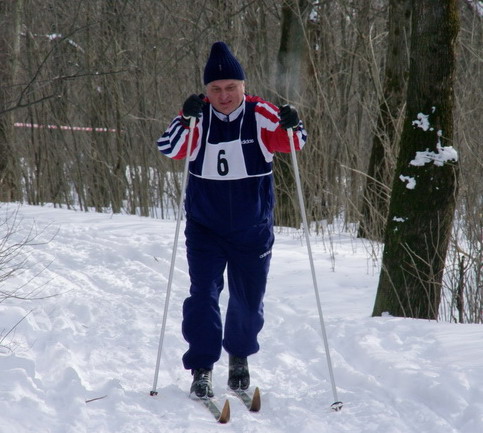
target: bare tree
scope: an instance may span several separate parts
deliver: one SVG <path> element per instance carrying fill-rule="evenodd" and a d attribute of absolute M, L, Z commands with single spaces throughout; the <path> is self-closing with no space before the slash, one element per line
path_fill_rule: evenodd
<path fill-rule="evenodd" d="M 364 191 L 358 236 L 381 241 L 383 240 L 385 224 L 387 217 L 391 185 L 401 128 L 400 126 L 405 104 L 407 78 L 409 66 L 409 52 L 411 9 L 411 0 L 390 0 L 388 18 L 388 39 L 385 59 L 384 78 L 381 102 L 372 144 L 372 148 Z"/>
<path fill-rule="evenodd" d="M 291 103 L 296 104 L 301 101 L 301 94 L 302 80 L 305 75 L 303 72 L 306 66 L 306 52 L 308 47 L 305 35 L 305 28 L 311 5 L 308 0 L 285 0 L 282 5 L 281 29 L 280 42 L 278 53 L 274 87 L 276 92 L 272 100 L 279 106 Z M 292 172 L 290 155 L 278 154 L 275 160 L 274 168 L 275 178 L 277 207 L 275 213 L 275 217 L 277 225 L 298 227 L 300 223 L 297 210 L 297 206 L 294 200 L 295 183 Z"/>
<path fill-rule="evenodd" d="M 30 260 L 32 255 L 31 247 L 46 244 L 56 235 L 56 231 L 50 231 L 48 226 L 40 229 L 33 224 L 30 228 L 22 227 L 18 215 L 18 209 L 11 206 L 6 206 L 2 205 L 0 208 L 0 304 L 9 300 L 16 300 L 21 301 L 28 300 L 43 299 L 48 296 L 42 294 L 43 287 L 31 281 L 17 285 L 9 283 L 11 279 L 31 265 Z"/>
<path fill-rule="evenodd" d="M 302 96 L 303 116 L 309 135 L 307 146 L 300 155 L 301 173 L 307 186 L 307 212 L 318 231 L 324 220 L 330 222 L 342 215 L 347 223 L 357 222 L 362 188 L 360 173 L 366 169 L 369 155 L 367 142 L 371 139 L 380 88 L 379 72 L 383 51 L 385 47 L 386 21 L 385 4 L 380 2 L 365 0 L 358 1 L 316 2 L 310 14 L 307 34 L 309 65 L 304 92 Z"/>
<path fill-rule="evenodd" d="M 483 44 L 483 17 L 476 1 L 461 1 L 460 5 L 461 21 L 461 29 L 459 33 L 458 47 L 460 51 L 458 58 L 457 71 L 458 80 L 455 84 L 455 140 L 461 149 L 459 162 L 461 173 L 457 210 L 443 282 L 443 292 L 444 302 L 440 310 L 440 317 L 445 320 L 466 323 L 483 323 L 483 183 L 475 180 L 480 178 L 483 168 L 482 146 L 483 138 L 483 129 L 473 126 L 480 124 L 482 115 L 481 104 L 483 97 L 483 78 L 481 64 L 481 48 Z"/>
<path fill-rule="evenodd" d="M 441 294 L 441 284 L 456 202 L 458 167 L 457 154 L 453 146 L 453 121 L 455 57 L 455 42 L 459 27 L 457 0 L 445 0 L 437 3 L 430 0 L 421 0 L 413 3 L 410 71 L 408 85 L 406 116 L 401 139 L 400 151 L 394 180 L 386 230 L 382 266 L 373 315 L 380 315 L 385 312 L 398 316 L 434 319 L 438 317 Z"/>
<path fill-rule="evenodd" d="M 52 203 L 84 210 L 125 212 L 164 217 L 172 214 L 172 204 L 179 201 L 181 163 L 160 157 L 154 144 L 188 94 L 202 91 L 202 72 L 212 42 L 224 39 L 240 59 L 247 74 L 247 91 L 272 101 L 296 105 L 310 136 L 307 145 L 298 157 L 308 215 L 317 234 L 325 228 L 327 223 L 339 219 L 353 229 L 358 224 L 363 203 L 378 203 L 377 199 L 363 197 L 367 166 L 374 163 L 376 172 L 368 178 L 378 179 L 379 168 L 386 170 L 377 197 L 388 191 L 395 150 L 400 124 L 395 110 L 383 126 L 380 120 L 381 107 L 388 109 L 402 93 L 396 88 L 394 98 L 383 93 L 391 61 L 401 75 L 404 63 L 394 60 L 404 52 L 406 16 L 398 22 L 388 18 L 388 0 L 334 0 L 329 2 L 254 0 L 130 1 L 19 0 L 0 3 L 6 12 L 0 31 L 9 56 L 0 65 L 2 104 L 0 121 L 4 151 L 0 159 L 1 177 L 10 172 L 9 183 L 18 185 L 16 197 L 8 186 L 0 188 L 3 200 L 23 200 L 32 204 Z M 455 136 L 459 146 L 461 168 L 468 174 L 462 177 L 458 209 L 462 233 L 474 233 L 467 243 L 457 245 L 462 251 L 477 251 L 481 188 L 478 182 L 469 182 L 481 173 L 481 83 L 481 15 L 467 12 L 458 40 L 461 46 L 456 79 Z M 277 177 L 278 224 L 299 226 L 288 163 L 277 157 L 276 169 L 286 167 L 288 172 Z M 286 80 L 275 79 L 284 49 L 295 54 L 285 66 L 292 84 L 283 89 Z M 369 159 L 371 145 L 380 139 L 386 164 L 377 165 Z M 465 12 L 474 11 L 475 0 L 458 1 Z M 393 38 L 401 44 L 391 58 L 388 53 Z M 360 228 L 372 228 L 375 220 L 363 221 Z M 393 139 L 386 127 L 397 126 Z M 291 27 L 291 35 L 284 48 L 282 44 Z M 385 214 L 380 209 L 368 217 Z M 466 266 L 477 261 L 465 260 Z"/>
<path fill-rule="evenodd" d="M 23 0 L 12 1 L 8 0 L 0 0 L 0 116 L 0 201 L 12 201 L 19 200 L 21 196 L 20 174 L 17 154 L 14 150 L 13 139 L 13 118 L 12 113 L 9 109 L 13 105 L 15 80 L 18 72 L 19 62 L 20 17 L 23 9 Z"/>

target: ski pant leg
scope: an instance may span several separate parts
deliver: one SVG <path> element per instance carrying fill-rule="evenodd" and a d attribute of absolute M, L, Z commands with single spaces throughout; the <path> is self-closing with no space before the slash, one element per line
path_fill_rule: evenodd
<path fill-rule="evenodd" d="M 237 356 L 246 357 L 259 351 L 259 345 L 257 337 L 264 324 L 263 303 L 271 257 L 271 250 L 274 241 L 273 228 L 271 222 L 250 228 L 230 239 L 228 266 L 229 299 L 226 316 L 223 346 L 228 353 Z"/>
<path fill-rule="evenodd" d="M 219 305 L 219 297 L 223 287 L 223 273 L 226 266 L 226 258 L 217 236 L 213 232 L 194 222 L 187 220 L 185 232 L 186 236 L 187 256 L 191 283 L 190 290 L 190 296 L 184 301 L 183 310 L 182 332 L 185 339 L 189 344 L 189 348 L 182 358 L 185 369 L 213 368 L 213 364 L 220 358 L 222 346 L 222 322 Z"/>

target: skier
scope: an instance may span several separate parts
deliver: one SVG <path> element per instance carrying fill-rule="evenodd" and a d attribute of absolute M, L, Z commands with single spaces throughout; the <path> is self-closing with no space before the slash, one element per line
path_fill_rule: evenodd
<path fill-rule="evenodd" d="M 193 377 L 190 393 L 191 398 L 213 398 L 212 371 L 224 348 L 229 355 L 228 387 L 246 390 L 250 383 L 247 357 L 259 351 L 257 336 L 263 326 L 263 301 L 274 239 L 273 228 L 274 193 L 273 188 L 272 161 L 275 152 L 291 152 L 286 129 L 293 128 L 295 149 L 300 150 L 306 142 L 306 133 L 295 108 L 287 105 L 280 109 L 259 97 L 245 94 L 245 71 L 224 42 L 216 42 L 212 46 L 204 71 L 204 83 L 207 96 L 193 94 L 187 98 L 180 113 L 174 118 L 166 131 L 157 141 L 158 148 L 164 155 L 175 159 L 190 158 L 188 183 L 185 200 L 186 220 L 185 236 L 191 285 L 190 294 L 183 304 L 182 333 L 190 347 L 183 357 L 184 368 L 191 370 Z M 219 297 L 224 285 L 225 267 L 227 271 L 229 298 L 223 330 L 219 304 Z M 190 132 L 193 136 L 191 156 L 186 155 Z M 197 118 L 194 130 L 190 131 L 189 123 L 192 117 Z"/>

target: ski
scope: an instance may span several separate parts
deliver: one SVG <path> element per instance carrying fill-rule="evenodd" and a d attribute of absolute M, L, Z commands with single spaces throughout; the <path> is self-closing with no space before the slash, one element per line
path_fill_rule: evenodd
<path fill-rule="evenodd" d="M 233 391 L 236 396 L 242 401 L 247 409 L 252 412 L 258 412 L 261 407 L 261 400 L 260 391 L 258 387 L 256 387 L 254 392 L 251 397 L 246 391 L 239 389 Z"/>
<path fill-rule="evenodd" d="M 209 410 L 218 423 L 224 424 L 229 422 L 230 418 L 230 407 L 229 402 L 230 401 L 226 400 L 222 409 L 220 410 L 216 403 L 212 399 L 208 398 L 204 398 L 198 400 Z"/>

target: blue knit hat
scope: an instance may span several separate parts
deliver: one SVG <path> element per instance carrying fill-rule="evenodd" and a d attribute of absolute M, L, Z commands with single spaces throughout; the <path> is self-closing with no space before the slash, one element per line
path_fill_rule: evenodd
<path fill-rule="evenodd" d="M 212 46 L 208 60 L 204 70 L 204 84 L 206 85 L 211 82 L 217 80 L 228 79 L 245 80 L 245 74 L 241 65 L 231 52 L 227 45 L 223 42 L 215 42 Z"/>

